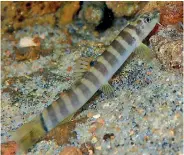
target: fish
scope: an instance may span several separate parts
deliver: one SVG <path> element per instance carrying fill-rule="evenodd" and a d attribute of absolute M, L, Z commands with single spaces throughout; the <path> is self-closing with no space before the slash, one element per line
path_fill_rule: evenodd
<path fill-rule="evenodd" d="M 13 138 L 16 142 L 20 151 L 26 152 L 30 148 L 37 142 L 46 134 L 53 129 L 65 119 L 70 116 L 78 110 L 103 86 L 105 86 L 104 90 L 110 90 L 108 82 L 111 78 L 124 63 L 131 54 L 142 46 L 146 47 L 142 42 L 148 35 L 153 29 L 160 19 L 160 15 L 159 11 L 155 10 L 153 12 L 145 13 L 139 15 L 124 28 L 101 55 L 97 58 L 95 62 L 79 80 L 68 90 L 60 95 L 58 96 L 60 97 L 47 107 L 38 115 L 31 121 L 23 125 L 19 128 L 12 134 Z"/>

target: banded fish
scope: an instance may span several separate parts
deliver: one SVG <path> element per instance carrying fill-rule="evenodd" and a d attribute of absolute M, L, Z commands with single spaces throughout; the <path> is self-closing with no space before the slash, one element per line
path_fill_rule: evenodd
<path fill-rule="evenodd" d="M 144 38 L 151 32 L 154 27 L 159 21 L 160 14 L 156 9 L 151 13 L 147 13 L 140 15 L 133 21 L 128 24 L 119 34 L 111 44 L 97 59 L 95 63 L 81 79 L 67 91 L 64 95 L 60 95 L 60 97 L 50 105 L 46 108 L 43 111 L 40 115 L 36 116 L 33 120 L 27 123 L 22 126 L 13 134 L 13 138 L 17 143 L 21 151 L 25 151 L 38 141 L 43 136 L 54 128 L 69 116 L 74 113 L 86 103 L 95 93 L 103 85 L 107 84 L 108 81 L 113 75 L 122 65 L 127 59 L 133 51 L 140 47 Z"/>

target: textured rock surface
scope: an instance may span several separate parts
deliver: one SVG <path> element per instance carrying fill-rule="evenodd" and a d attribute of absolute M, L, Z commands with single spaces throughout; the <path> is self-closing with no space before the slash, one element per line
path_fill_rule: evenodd
<path fill-rule="evenodd" d="M 57 23 L 60 24 L 66 24 L 70 23 L 73 19 L 74 14 L 77 12 L 80 7 L 79 2 L 2 2 L 1 11 L 2 9 L 2 17 L 1 15 L 2 23 L 2 32 L 12 32 L 15 30 L 26 27 L 27 26 L 35 26 L 33 25 L 38 24 L 42 25 L 47 24 L 53 26 Z M 57 12 L 57 17 L 60 20 L 56 21 L 56 17 L 55 13 Z"/>
<path fill-rule="evenodd" d="M 177 31 L 177 29 L 171 26 L 167 26 L 166 28 L 162 27 L 157 34 L 153 36 L 150 38 L 150 42 L 152 49 L 153 52 L 155 52 L 157 57 L 164 66 L 164 67 L 168 69 L 172 69 L 179 70 L 182 74 L 183 68 L 183 36 L 181 32 Z"/>
<path fill-rule="evenodd" d="M 10 142 L 6 144 L 1 144 L 1 154 L 4 155 L 15 155 L 16 153 L 17 147 L 16 143 L 12 141 L 13 142 Z"/>
<path fill-rule="evenodd" d="M 82 8 L 80 12 L 79 17 L 83 19 L 88 23 L 90 24 L 94 24 L 95 26 L 99 24 L 101 21 L 104 15 L 104 11 L 105 3 L 103 2 L 83 2 Z"/>
<path fill-rule="evenodd" d="M 108 8 L 112 9 L 113 12 L 116 17 L 128 16 L 132 16 L 134 15 L 141 9 L 145 2 L 112 2 L 108 1 L 107 3 L 106 1 L 106 6 L 107 4 Z"/>
<path fill-rule="evenodd" d="M 58 19 L 58 24 L 60 25 L 64 25 L 72 22 L 73 18 L 74 15 L 76 14 L 80 7 L 79 1 L 75 1 L 77 2 L 69 2 L 64 5 L 64 7 L 59 9 L 56 15 Z"/>

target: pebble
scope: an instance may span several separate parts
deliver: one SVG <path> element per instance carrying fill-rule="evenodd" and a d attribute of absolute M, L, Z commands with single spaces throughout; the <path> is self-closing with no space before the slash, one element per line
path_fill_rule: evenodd
<path fill-rule="evenodd" d="M 94 147 L 92 143 L 90 142 L 86 142 L 82 144 L 81 145 L 80 150 L 82 151 L 83 155 L 89 155 L 90 153 L 94 153 Z"/>
<path fill-rule="evenodd" d="M 61 155 L 82 155 L 82 152 L 80 151 L 81 150 L 75 147 L 69 146 L 67 147 L 66 147 L 58 154 Z"/>
<path fill-rule="evenodd" d="M 92 117 L 96 119 L 100 117 L 100 114 L 96 114 L 98 115 L 95 115 Z"/>
<path fill-rule="evenodd" d="M 91 140 L 92 143 L 94 144 L 99 140 L 95 137 L 93 137 Z"/>
<path fill-rule="evenodd" d="M 106 140 L 113 139 L 114 139 L 114 134 L 112 133 L 107 133 L 109 134 L 105 134 L 103 138 L 103 140 L 108 141 Z"/>

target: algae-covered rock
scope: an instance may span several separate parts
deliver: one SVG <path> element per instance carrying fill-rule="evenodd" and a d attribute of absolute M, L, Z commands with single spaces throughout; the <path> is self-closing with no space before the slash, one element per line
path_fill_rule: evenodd
<path fill-rule="evenodd" d="M 80 14 L 85 21 L 90 24 L 98 25 L 102 19 L 104 15 L 104 9 L 105 3 L 103 2 L 83 2 L 82 10 L 81 10 Z"/>
<path fill-rule="evenodd" d="M 142 5 L 144 5 L 145 2 L 132 1 L 122 2 L 117 2 L 119 1 L 115 2 L 107 1 L 106 4 L 109 9 L 112 9 L 113 12 L 116 17 L 128 16 L 132 16 L 134 15 L 141 9 Z"/>

